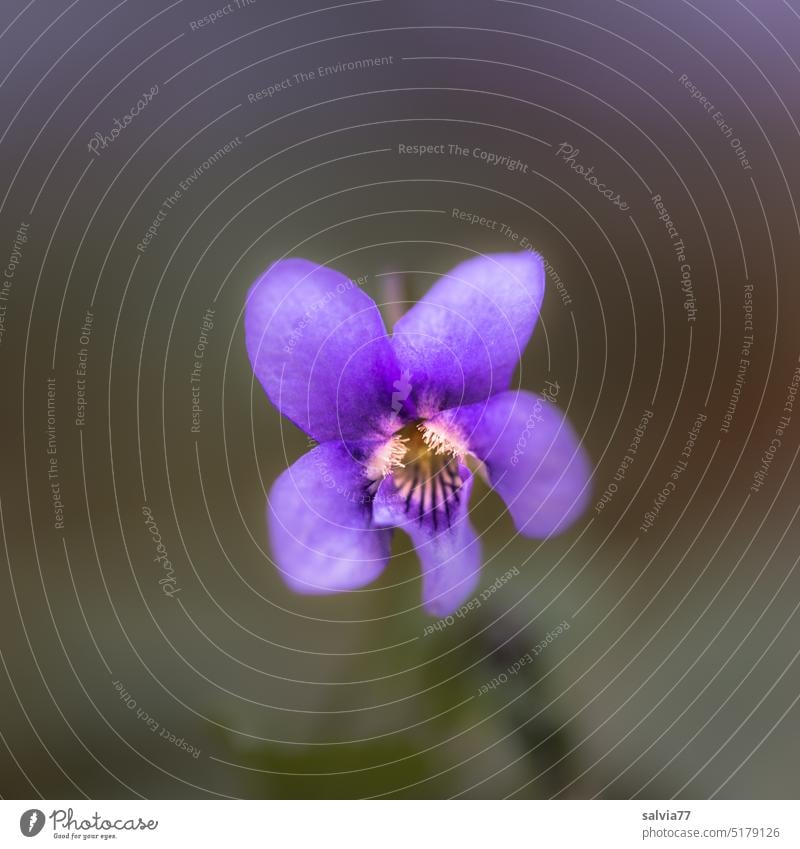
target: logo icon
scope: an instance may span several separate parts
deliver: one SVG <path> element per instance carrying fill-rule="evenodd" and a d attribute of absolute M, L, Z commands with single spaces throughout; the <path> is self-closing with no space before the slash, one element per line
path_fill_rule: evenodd
<path fill-rule="evenodd" d="M 403 402 L 407 400 L 413 387 L 410 382 L 411 372 L 408 370 L 403 370 L 400 379 L 394 381 L 393 387 L 396 391 L 392 392 L 391 403 L 395 421 L 403 407 Z"/>
<path fill-rule="evenodd" d="M 44 826 L 45 822 L 45 815 L 41 810 L 35 809 L 31 809 L 24 812 L 20 818 L 20 829 L 23 835 L 27 837 L 37 836 Z"/>

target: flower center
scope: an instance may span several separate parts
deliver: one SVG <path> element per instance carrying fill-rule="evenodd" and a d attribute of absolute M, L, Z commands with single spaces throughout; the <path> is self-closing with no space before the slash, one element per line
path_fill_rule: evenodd
<path fill-rule="evenodd" d="M 382 479 L 391 474 L 400 510 L 419 519 L 430 516 L 435 529 L 441 523 L 449 526 L 454 505 L 459 504 L 462 481 L 458 466 L 466 450 L 451 433 L 419 419 L 402 427 L 373 457 L 370 464 L 369 477 L 373 480 L 372 491 L 376 491 Z"/>

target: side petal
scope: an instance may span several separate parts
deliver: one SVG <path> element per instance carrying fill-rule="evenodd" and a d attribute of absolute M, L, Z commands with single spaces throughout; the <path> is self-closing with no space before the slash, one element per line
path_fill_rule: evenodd
<path fill-rule="evenodd" d="M 422 594 L 425 611 L 435 616 L 446 616 L 456 610 L 474 591 L 477 585 L 482 561 L 480 542 L 468 518 L 468 504 L 472 486 L 472 475 L 467 467 L 459 466 L 457 486 L 440 481 L 411 490 L 393 475 L 386 476 L 378 489 L 373 505 L 375 524 L 399 527 L 409 535 L 419 556 L 422 570 Z"/>
<path fill-rule="evenodd" d="M 401 375 L 377 305 L 354 282 L 335 271 L 302 259 L 277 261 L 254 283 L 248 296 L 245 317 L 246 346 L 254 372 L 271 400 L 280 411 L 316 440 L 355 440 L 384 427 L 384 420 L 392 415 L 392 384 Z"/>
<path fill-rule="evenodd" d="M 516 365 L 533 332 L 544 296 L 545 272 L 542 258 L 532 251 L 479 256 L 463 262 L 435 283 L 425 297 L 411 308 L 395 325 L 392 342 L 401 366 L 410 371 L 420 416 L 430 416 L 438 410 L 476 402 L 508 389 Z"/>
<path fill-rule="evenodd" d="M 432 422 L 433 426 L 454 430 L 469 446 L 472 453 L 485 463 L 491 483 L 507 504 L 517 529 L 526 536 L 542 538 L 561 533 L 582 514 L 590 496 L 590 465 L 580 441 L 566 419 L 550 399 L 522 391 L 502 393 L 483 403 L 444 412 Z"/>
<path fill-rule="evenodd" d="M 324 594 L 361 588 L 376 579 L 384 569 L 390 555 L 391 530 L 374 527 L 371 518 L 370 496 L 366 492 L 367 481 L 361 464 L 355 460 L 343 444 L 323 443 L 299 459 L 276 480 L 269 495 L 267 511 L 271 546 L 274 558 L 287 584 L 296 592 L 308 594 Z"/>

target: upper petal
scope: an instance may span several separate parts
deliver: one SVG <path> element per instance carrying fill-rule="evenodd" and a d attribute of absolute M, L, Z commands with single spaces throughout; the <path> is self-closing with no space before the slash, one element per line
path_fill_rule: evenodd
<path fill-rule="evenodd" d="M 338 272 L 302 259 L 276 261 L 251 287 L 245 313 L 246 348 L 255 373 L 271 400 L 283 413 L 316 440 L 357 440 L 371 432 L 386 430 L 385 422 L 392 414 L 392 385 L 400 373 L 378 309 L 372 299 L 353 282 Z"/>
<path fill-rule="evenodd" d="M 413 306 L 395 325 L 392 342 L 401 366 L 410 371 L 420 415 L 429 416 L 438 410 L 476 402 L 508 389 L 516 364 L 529 340 L 538 317 L 544 293 L 545 273 L 542 257 L 532 252 L 483 255 L 464 261 L 435 283 L 423 299 Z"/>
<path fill-rule="evenodd" d="M 506 503 L 518 530 L 528 536 L 542 538 L 562 532 L 583 513 L 590 495 L 590 465 L 580 441 L 566 419 L 551 400 L 526 391 L 500 393 L 486 402 L 443 412 L 432 424 L 456 429 L 475 455 L 485 463 L 491 483 Z"/>
<path fill-rule="evenodd" d="M 323 443 L 299 459 L 276 480 L 268 498 L 268 521 L 273 555 L 284 579 L 291 588 L 300 593 L 319 594 L 356 589 L 371 582 L 380 575 L 390 556 L 391 530 L 372 526 L 370 498 L 366 491 L 367 481 L 361 464 L 355 460 L 344 445 L 337 443 Z"/>
<path fill-rule="evenodd" d="M 419 556 L 422 569 L 422 589 L 423 603 L 427 612 L 436 616 L 446 616 L 456 610 L 473 592 L 477 584 L 482 560 L 480 542 L 468 518 L 468 504 L 472 486 L 472 477 L 469 469 L 462 465 L 458 469 L 458 483 L 456 487 L 445 481 L 429 481 L 427 485 L 411 488 L 393 475 L 388 475 L 378 488 L 373 506 L 375 523 L 398 526 L 409 535 Z"/>

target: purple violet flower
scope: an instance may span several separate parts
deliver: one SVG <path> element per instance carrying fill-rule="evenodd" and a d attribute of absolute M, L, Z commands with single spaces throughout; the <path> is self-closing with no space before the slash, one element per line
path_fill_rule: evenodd
<path fill-rule="evenodd" d="M 542 538 L 561 532 L 582 513 L 588 498 L 589 463 L 574 432 L 549 399 L 524 391 L 509 391 L 512 374 L 537 321 L 546 284 L 542 258 L 535 253 L 481 255 L 463 262 L 442 278 L 395 325 L 389 337 L 376 304 L 357 284 L 333 270 L 302 259 L 278 260 L 255 282 L 248 296 L 245 318 L 246 346 L 255 375 L 276 407 L 319 444 L 279 476 L 269 495 L 267 513 L 273 556 L 287 584 L 298 593 L 318 594 L 358 589 L 378 578 L 389 559 L 393 527 L 408 533 L 421 559 L 424 608 L 436 617 L 451 613 L 474 592 L 481 563 L 480 543 L 467 514 L 473 479 L 467 460 L 480 470 L 504 500 L 520 534 Z"/>

